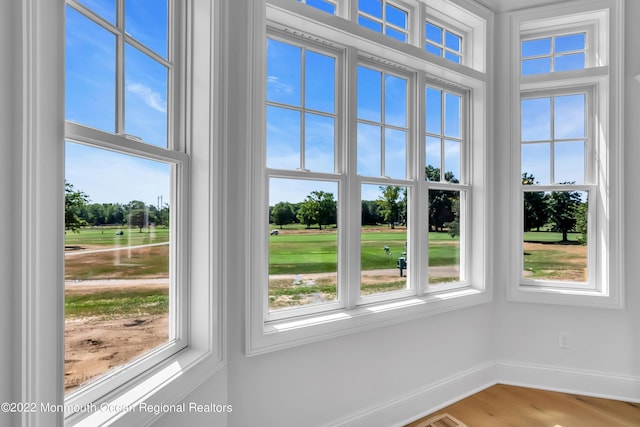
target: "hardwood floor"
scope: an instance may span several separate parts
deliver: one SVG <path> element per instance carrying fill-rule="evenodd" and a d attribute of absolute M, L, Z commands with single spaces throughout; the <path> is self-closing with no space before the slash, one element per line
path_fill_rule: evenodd
<path fill-rule="evenodd" d="M 437 414 L 448 413 L 470 427 L 640 427 L 640 404 L 632 403 L 554 392 L 498 384 L 471 396 L 411 424 L 405 427 L 426 427 L 425 421 Z"/>

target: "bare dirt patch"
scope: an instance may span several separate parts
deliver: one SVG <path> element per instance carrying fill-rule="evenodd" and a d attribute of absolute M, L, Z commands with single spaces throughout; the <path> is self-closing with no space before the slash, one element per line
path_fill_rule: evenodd
<path fill-rule="evenodd" d="M 88 381 L 113 369 L 124 365 L 168 341 L 168 315 L 136 315 L 134 316 L 122 316 L 105 319 L 94 317 L 65 319 L 65 392 L 69 392 Z M 167 289 L 167 279 L 162 280 L 142 280 L 133 285 L 131 280 L 113 281 L 95 281 L 68 283 L 65 290 L 66 294 L 83 295 L 102 290 L 139 289 Z"/>

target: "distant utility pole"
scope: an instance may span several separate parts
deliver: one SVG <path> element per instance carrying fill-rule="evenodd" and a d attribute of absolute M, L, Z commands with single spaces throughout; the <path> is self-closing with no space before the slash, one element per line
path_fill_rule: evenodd
<path fill-rule="evenodd" d="M 161 194 L 159 197 L 158 195 L 158 220 L 159 224 L 157 225 L 162 225 L 162 211 L 161 209 L 162 205 L 162 201 L 163 199 Z"/>

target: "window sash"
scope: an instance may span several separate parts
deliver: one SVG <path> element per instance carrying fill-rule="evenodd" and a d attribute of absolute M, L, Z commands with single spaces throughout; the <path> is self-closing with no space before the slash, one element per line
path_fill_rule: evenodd
<path fill-rule="evenodd" d="M 178 33 L 174 27 L 178 25 L 174 20 L 176 3 L 169 0 L 167 58 L 162 57 L 124 31 L 122 3 L 118 3 L 118 17 L 115 25 L 110 23 L 76 0 L 67 0 L 66 5 L 116 36 L 116 55 L 113 59 L 116 71 L 115 94 L 115 133 L 107 132 L 69 121 L 65 121 L 65 139 L 87 146 L 111 151 L 129 156 L 146 159 L 171 165 L 170 177 L 171 185 L 171 226 L 169 269 L 170 284 L 169 307 L 169 340 L 157 347 L 108 372 L 93 379 L 65 396 L 65 403 L 74 407 L 81 407 L 97 400 L 113 390 L 145 372 L 188 346 L 187 259 L 188 226 L 187 221 L 189 158 L 175 134 L 177 130 L 173 123 L 177 113 L 176 102 L 177 74 L 172 61 L 177 54 L 175 37 Z M 124 51 L 127 44 L 134 47 L 167 69 L 167 76 L 166 147 L 148 144 L 137 138 L 125 134 L 125 117 L 124 113 L 125 97 L 125 64 Z M 66 419 L 75 416 L 71 414 L 65 414 Z"/>

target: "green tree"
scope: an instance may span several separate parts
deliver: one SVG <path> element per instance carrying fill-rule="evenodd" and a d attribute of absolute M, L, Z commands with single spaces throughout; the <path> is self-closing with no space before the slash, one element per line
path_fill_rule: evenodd
<path fill-rule="evenodd" d="M 572 231 L 577 224 L 576 216 L 578 208 L 582 202 L 580 193 L 575 191 L 553 191 L 547 200 L 547 204 L 549 213 L 549 221 L 553 229 L 562 233 L 562 242 L 568 242 L 568 232 Z M 565 182 L 560 184 L 573 184 Z"/>
<path fill-rule="evenodd" d="M 526 191 L 524 194 L 524 231 L 529 231 L 536 228 L 538 230 L 547 223 L 549 215 L 547 209 L 547 197 L 544 192 L 532 192 Z M 522 185 L 533 185 L 536 183 L 534 175 L 526 173 L 522 173 Z"/>
<path fill-rule="evenodd" d="M 377 201 L 379 212 L 383 220 L 393 229 L 396 222 L 401 222 L 401 206 L 400 202 L 401 190 L 400 186 L 380 186 L 379 188 L 383 195 L 377 199 Z"/>
<path fill-rule="evenodd" d="M 447 224 L 455 221 L 455 213 L 453 212 L 454 196 L 455 192 L 444 190 L 429 190 L 429 227 L 430 231 L 442 231 Z M 440 182 L 440 169 L 429 165 L 425 169 L 426 176 L 429 181 Z M 445 172 L 445 181 L 452 183 L 459 183 L 458 179 L 454 176 L 452 172 Z"/>
<path fill-rule="evenodd" d="M 69 182 L 65 182 L 65 229 L 77 233 L 79 232 L 80 227 L 87 225 L 87 221 L 82 217 L 86 215 L 86 206 L 90 199 L 85 193 L 79 190 L 75 190 L 73 185 Z"/>
<path fill-rule="evenodd" d="M 295 215 L 291 203 L 287 202 L 279 202 L 272 208 L 271 215 L 274 223 L 282 229 L 284 224 L 285 225 L 295 222 Z"/>
<path fill-rule="evenodd" d="M 374 201 L 362 200 L 361 205 L 362 225 L 375 225 L 381 222 L 382 218 L 379 213 L 378 204 Z"/>
<path fill-rule="evenodd" d="M 309 229 L 312 224 L 318 224 L 321 230 L 322 226 L 336 223 L 337 212 L 336 211 L 337 206 L 334 198 L 333 193 L 321 191 L 312 191 L 300 205 L 297 215 L 301 222 L 305 224 Z"/>
<path fill-rule="evenodd" d="M 127 204 L 125 208 L 128 213 L 128 224 L 139 228 L 139 232 L 142 232 L 142 229 L 146 226 L 148 226 L 149 221 L 148 210 L 146 205 L 141 201 L 134 200 Z"/>
<path fill-rule="evenodd" d="M 460 201 L 458 196 L 457 198 L 452 198 L 451 214 L 452 212 L 454 219 L 451 221 L 446 223 L 445 225 L 448 229 L 450 236 L 454 238 L 460 235 Z"/>
<path fill-rule="evenodd" d="M 579 204 L 576 210 L 576 221 L 575 228 L 577 232 L 581 233 L 581 237 L 579 238 L 579 242 L 584 245 L 588 244 L 587 243 L 588 227 L 588 201 Z"/>

